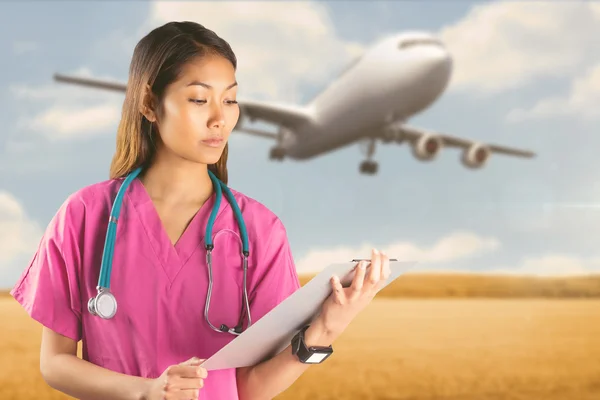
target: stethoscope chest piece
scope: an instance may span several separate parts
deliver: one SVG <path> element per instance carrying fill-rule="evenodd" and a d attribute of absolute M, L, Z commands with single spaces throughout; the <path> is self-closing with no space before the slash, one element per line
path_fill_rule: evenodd
<path fill-rule="evenodd" d="M 210 327 L 215 331 L 239 335 L 244 331 L 242 321 L 246 316 L 248 328 L 252 323 L 247 286 L 247 277 L 249 250 L 248 234 L 242 213 L 231 190 L 211 171 L 207 170 L 216 193 L 215 202 L 206 226 L 205 241 L 205 247 L 207 251 L 207 262 L 209 278 L 209 285 L 207 293 L 205 308 L 205 318 Z M 212 251 L 214 247 L 212 233 L 213 226 L 219 209 L 223 191 L 234 212 L 239 228 L 242 241 L 242 249 L 244 280 L 242 310 L 237 326 L 230 328 L 222 323 L 219 328 L 212 324 L 208 318 L 213 283 L 212 268 Z M 99 279 L 97 287 L 98 294 L 88 300 L 88 310 L 93 315 L 105 319 L 113 318 L 117 311 L 117 302 L 115 298 L 110 292 L 110 280 L 116 236 L 116 226 L 120 215 L 123 197 L 126 189 L 142 170 L 140 166 L 125 178 L 116 195 L 110 214 L 100 269 Z"/>
<path fill-rule="evenodd" d="M 108 291 L 104 290 L 100 290 L 96 296 L 89 299 L 88 304 L 88 309 L 91 314 L 98 316 L 104 319 L 108 319 L 113 318 L 117 311 L 117 303 L 115 297 Z"/>

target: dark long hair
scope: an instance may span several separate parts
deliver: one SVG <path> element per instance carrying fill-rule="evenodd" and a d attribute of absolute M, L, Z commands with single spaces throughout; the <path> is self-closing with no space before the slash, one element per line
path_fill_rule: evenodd
<path fill-rule="evenodd" d="M 145 88 L 149 87 L 157 104 L 153 104 L 155 112 L 160 116 L 163 97 L 166 87 L 177 79 L 184 65 L 195 58 L 210 54 L 217 54 L 229 60 L 235 69 L 237 68 L 237 59 L 229 44 L 214 32 L 195 22 L 183 21 L 185 22 L 169 22 L 153 30 L 140 40 L 134 50 L 130 66 L 126 93 L 122 109 L 122 115 L 117 132 L 116 149 L 110 168 L 110 178 L 113 179 L 125 176 L 137 167 L 146 166 L 152 161 L 155 147 L 152 143 L 157 133 L 157 127 L 141 113 L 145 99 Z M 227 165 L 228 145 L 226 145 L 219 160 L 207 167 L 223 182 L 227 183 Z"/>

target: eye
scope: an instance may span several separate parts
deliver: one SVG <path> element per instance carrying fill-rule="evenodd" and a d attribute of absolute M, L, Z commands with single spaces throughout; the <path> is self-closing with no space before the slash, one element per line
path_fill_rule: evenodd
<path fill-rule="evenodd" d="M 190 102 L 198 104 L 205 104 L 206 102 L 206 100 L 194 99 L 189 99 Z"/>
<path fill-rule="evenodd" d="M 239 103 L 235 100 L 227 100 L 226 103 L 229 104 L 237 104 Z"/>

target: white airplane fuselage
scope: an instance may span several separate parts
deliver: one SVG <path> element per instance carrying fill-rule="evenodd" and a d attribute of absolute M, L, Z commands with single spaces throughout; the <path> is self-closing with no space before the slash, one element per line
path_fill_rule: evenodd
<path fill-rule="evenodd" d="M 307 105 L 288 104 L 248 99 L 240 101 L 241 121 L 245 121 L 244 115 L 251 122 L 257 119 L 280 128 L 278 134 L 248 127 L 243 123 L 238 127 L 241 132 L 277 141 L 269 151 L 269 159 L 281 161 L 286 158 L 305 160 L 338 150 L 360 141 L 368 141 L 366 158 L 359 164 L 359 171 L 364 174 L 377 174 L 378 164 L 373 158 L 376 141 L 389 142 L 409 141 L 415 158 L 421 161 L 432 161 L 443 147 L 454 147 L 462 150 L 461 163 L 471 169 L 480 169 L 487 161 L 492 153 L 528 158 L 535 157 L 535 152 L 496 144 L 490 144 L 450 134 L 430 131 L 412 126 L 407 122 L 412 117 L 428 108 L 440 97 L 447 87 L 452 73 L 452 58 L 441 41 L 427 32 L 408 32 L 389 37 L 371 47 Z M 127 84 L 61 75 L 56 75 L 54 80 L 122 92 L 126 92 Z"/>
<path fill-rule="evenodd" d="M 437 39 L 425 34 L 405 34 L 389 38 L 372 47 L 350 68 L 306 106 L 312 116 L 312 121 L 297 128 L 292 132 L 286 132 L 285 127 L 279 146 L 285 151 L 286 157 L 300 160 L 311 158 L 324 153 L 350 145 L 360 140 L 380 134 L 384 126 L 388 123 L 405 120 L 429 107 L 445 91 L 451 75 L 452 61 L 450 54 Z"/>

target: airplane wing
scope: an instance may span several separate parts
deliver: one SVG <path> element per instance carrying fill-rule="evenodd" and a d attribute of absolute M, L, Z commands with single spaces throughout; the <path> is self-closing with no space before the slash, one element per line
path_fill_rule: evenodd
<path fill-rule="evenodd" d="M 535 153 L 529 151 L 501 145 L 493 144 L 482 144 L 475 141 L 442 133 L 425 130 L 420 128 L 412 127 L 405 125 L 399 125 L 401 126 L 388 130 L 397 138 L 403 138 L 408 140 L 414 142 L 424 137 L 429 136 L 439 138 L 443 146 L 448 147 L 457 147 L 467 150 L 476 145 L 484 145 L 490 152 L 494 153 L 527 158 L 531 158 L 535 156 Z"/>
<path fill-rule="evenodd" d="M 303 124 L 311 121 L 312 116 L 308 108 L 295 105 L 247 99 L 242 99 L 238 101 L 242 118 L 247 117 L 250 121 L 259 120 L 292 129 Z M 60 82 L 100 89 L 116 91 L 125 93 L 127 86 L 125 83 L 108 81 L 90 78 L 77 77 L 59 74 L 54 74 L 54 80 Z M 261 130 L 243 127 L 238 125 L 235 130 L 256 136 L 275 139 L 279 136 L 275 133 L 269 132 Z"/>

